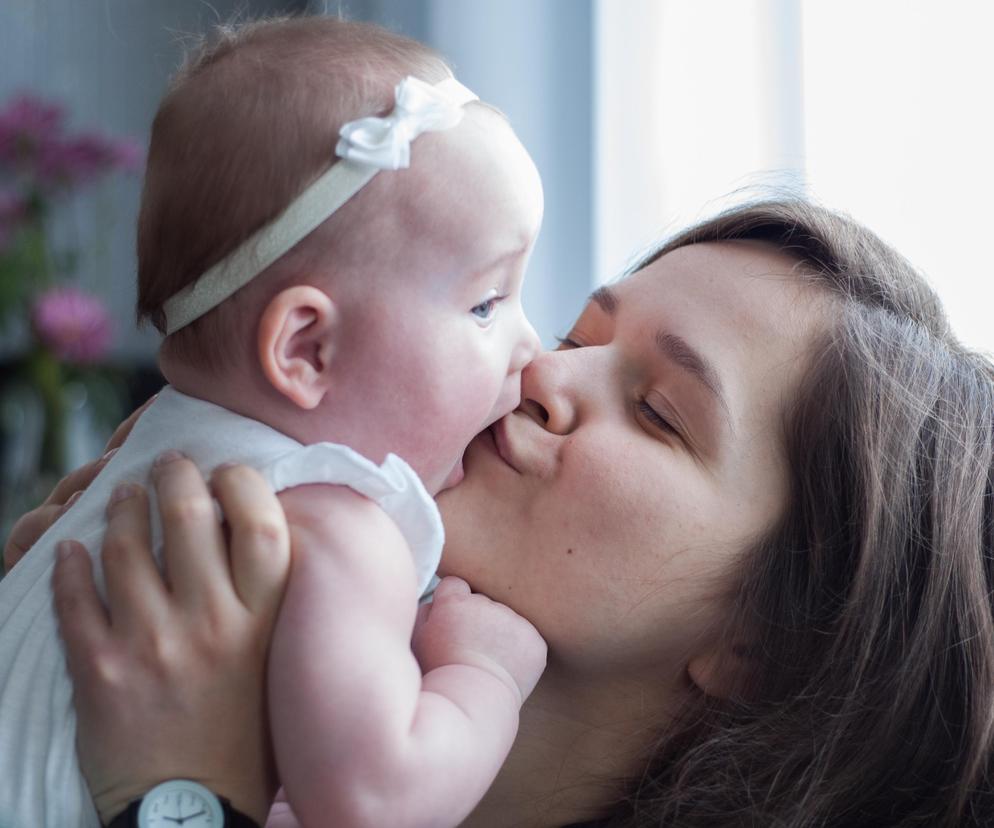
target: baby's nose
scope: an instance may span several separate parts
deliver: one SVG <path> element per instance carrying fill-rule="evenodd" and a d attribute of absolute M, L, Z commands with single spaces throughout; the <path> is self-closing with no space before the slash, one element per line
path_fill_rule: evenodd
<path fill-rule="evenodd" d="M 510 372 L 519 372 L 529 363 L 530 363 L 541 350 L 541 341 L 529 320 L 521 314 L 521 328 L 519 338 L 513 353 L 509 368 Z"/>

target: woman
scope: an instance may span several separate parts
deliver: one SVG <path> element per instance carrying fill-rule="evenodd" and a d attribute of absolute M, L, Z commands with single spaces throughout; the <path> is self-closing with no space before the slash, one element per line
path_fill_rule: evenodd
<path fill-rule="evenodd" d="M 542 355 L 524 372 L 521 408 L 470 445 L 464 482 L 439 498 L 448 531 L 443 570 L 527 616 L 549 642 L 549 667 L 523 711 L 518 741 L 493 787 L 466 825 L 558 826 L 583 821 L 612 826 L 941 826 L 989 824 L 993 818 L 994 595 L 994 369 L 955 342 L 935 296 L 907 263 L 863 227 L 802 201 L 781 201 L 738 208 L 673 238 L 609 291 L 597 291 L 558 352 Z M 269 617 L 209 609 L 210 601 L 175 598 L 168 608 L 147 609 L 138 585 L 158 577 L 149 564 L 143 499 L 114 503 L 106 558 L 125 571 L 107 622 L 85 573 L 85 555 L 71 555 L 56 572 L 55 588 L 78 695 L 81 755 L 96 797 L 114 795 L 123 803 L 163 777 L 193 775 L 238 801 L 265 787 L 262 739 L 252 717 L 261 710 L 261 665 Z M 232 578 L 205 578 L 205 593 L 234 594 L 257 558 L 253 536 L 283 550 L 283 527 L 245 469 L 227 469 L 214 482 L 232 517 Z M 158 483 L 176 561 L 225 555 L 198 474 L 182 462 L 165 464 Z M 247 687 L 250 701 L 221 721 L 234 687 Z"/>

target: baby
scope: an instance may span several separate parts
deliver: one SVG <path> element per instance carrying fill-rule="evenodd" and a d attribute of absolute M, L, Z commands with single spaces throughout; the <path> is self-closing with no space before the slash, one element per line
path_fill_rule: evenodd
<path fill-rule="evenodd" d="M 270 824 L 318 826 L 455 826 L 471 811 L 496 774 L 516 733 L 518 712 L 545 665 L 545 644 L 527 621 L 455 580 L 442 582 L 411 643 L 418 603 L 439 561 L 443 530 L 431 495 L 461 480 L 461 456 L 471 437 L 519 405 L 521 372 L 539 346 L 520 306 L 521 279 L 541 221 L 542 196 L 538 173 L 503 117 L 455 81 L 444 63 L 424 46 L 370 26 L 317 18 L 263 22 L 228 31 L 184 68 L 161 104 L 154 122 L 139 225 L 139 313 L 165 332 L 159 363 L 169 383 L 92 487 L 0 584 L 0 826 L 99 826 L 76 760 L 71 693 L 51 609 L 48 584 L 56 541 L 72 536 L 99 550 L 103 509 L 112 488 L 125 481 L 146 481 L 151 460 L 167 448 L 180 449 L 206 470 L 226 460 L 254 464 L 277 490 L 292 527 L 292 569 L 270 653 L 269 688 L 273 742 L 290 811 L 275 809 Z M 163 793 L 155 807 L 171 824 L 192 819 L 173 793 Z M 147 824 L 151 793 L 113 824 Z"/>

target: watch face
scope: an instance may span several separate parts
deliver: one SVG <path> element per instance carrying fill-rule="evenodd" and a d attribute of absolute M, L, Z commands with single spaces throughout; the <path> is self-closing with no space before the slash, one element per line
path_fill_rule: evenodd
<path fill-rule="evenodd" d="M 146 794 L 139 809 L 138 820 L 139 828 L 215 828 L 224 828 L 224 817 L 220 801 L 210 790 L 195 782 L 183 780 L 173 780 L 158 785 Z"/>

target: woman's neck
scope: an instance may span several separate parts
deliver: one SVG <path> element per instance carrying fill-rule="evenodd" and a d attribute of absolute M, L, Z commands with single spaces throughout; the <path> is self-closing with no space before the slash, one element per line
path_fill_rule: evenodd
<path fill-rule="evenodd" d="M 461 828 L 550 828 L 602 817 L 626 791 L 624 780 L 641 775 L 645 755 L 676 704 L 680 689 L 652 686 L 648 682 L 625 679 L 567 676 L 552 663 L 522 710 L 518 735 L 507 761 L 485 797 Z"/>

